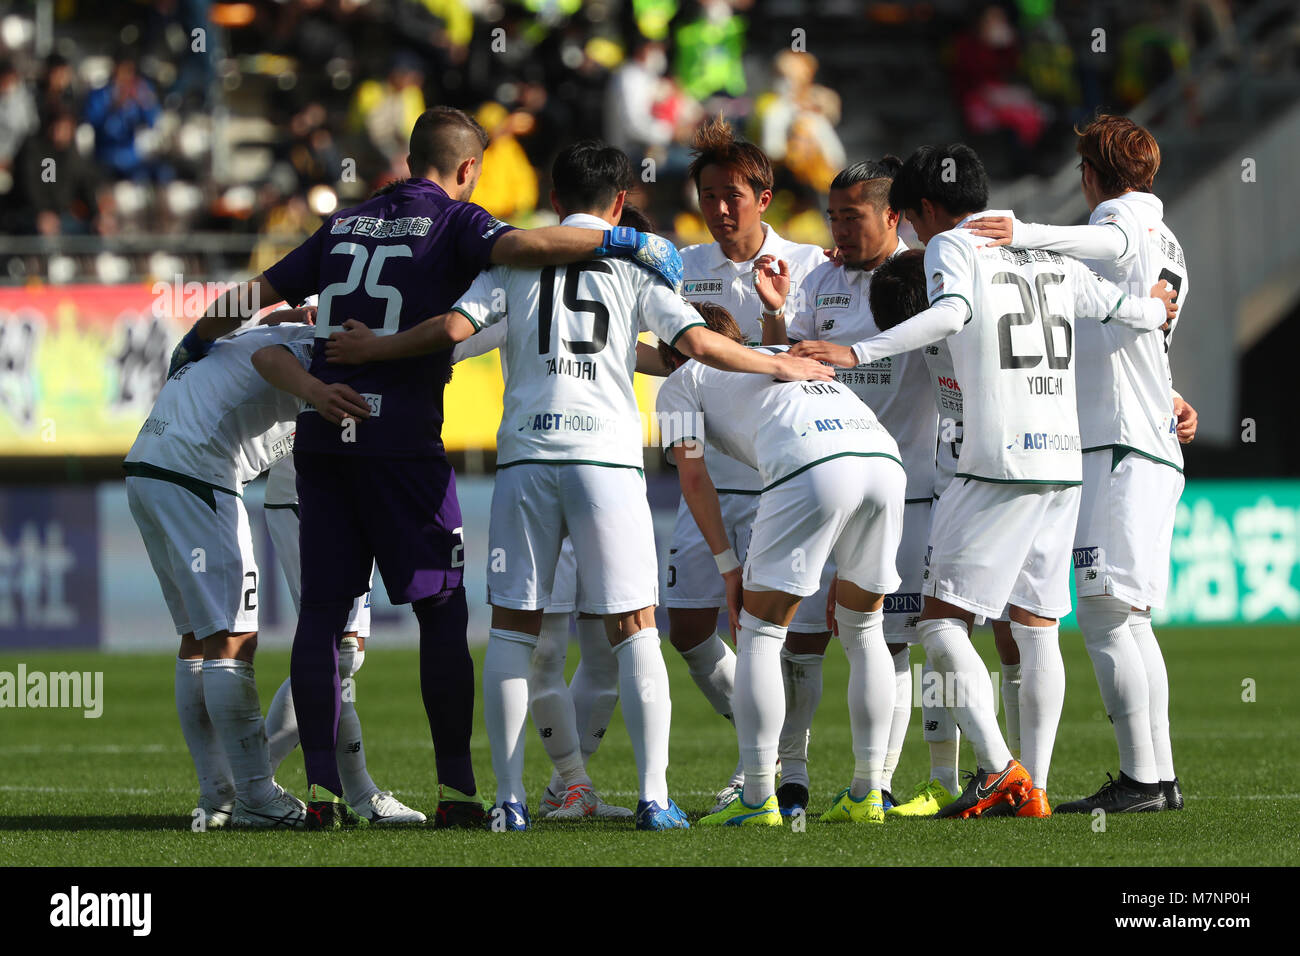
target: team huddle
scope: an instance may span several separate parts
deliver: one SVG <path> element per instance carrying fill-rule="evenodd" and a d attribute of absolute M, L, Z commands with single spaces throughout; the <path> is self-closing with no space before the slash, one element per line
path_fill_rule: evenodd
<path fill-rule="evenodd" d="M 788 242 L 762 220 L 774 186 L 769 159 L 718 120 L 698 131 L 690 172 L 713 242 L 675 250 L 626 199 L 634 177 L 625 153 L 591 140 L 564 148 L 551 170 L 557 227 L 515 230 L 471 203 L 487 136 L 462 112 L 438 107 L 415 123 L 407 179 L 328 219 L 303 246 L 211 307 L 177 347 L 168 381 L 126 462 L 129 501 L 181 641 L 175 681 L 178 716 L 198 776 L 201 825 L 314 829 L 427 822 L 369 777 L 352 687 L 364 657 L 374 568 L 395 604 L 410 603 L 420 628 L 420 687 L 433 739 L 439 790 L 433 826 L 524 830 L 534 825 L 522 776 L 529 715 L 555 769 L 535 810 L 547 819 L 628 818 L 647 831 L 690 827 L 668 784 L 671 695 L 655 614 L 662 579 L 671 642 L 712 707 L 735 726 L 740 759 L 698 826 L 775 826 L 811 811 L 808 747 L 827 645 L 837 636 L 849 661 L 848 709 L 855 768 L 819 819 L 869 825 L 894 817 L 1049 817 L 1048 774 L 1066 687 L 1057 623 L 1069 611 L 1072 564 L 1080 625 L 1119 748 L 1119 777 L 1055 812 L 1132 812 L 1182 808 L 1169 739 L 1167 675 L 1150 616 L 1164 601 L 1175 508 L 1183 487 L 1181 444 L 1195 436 L 1196 412 L 1174 392 L 1166 353 L 1189 284 L 1182 252 L 1151 189 L 1160 153 L 1149 132 L 1120 117 L 1100 116 L 1077 134 L 1089 225 L 1062 227 L 1022 222 L 988 206 L 988 179 L 975 152 L 956 144 L 842 169 L 827 196 L 834 250 Z M 470 756 L 476 678 L 468 649 L 462 525 L 453 472 L 442 447 L 443 391 L 456 361 L 499 349 L 505 387 L 486 558 L 491 623 L 481 685 L 497 792 L 480 798 Z M 263 720 L 253 672 L 258 578 L 241 488 L 269 468 L 266 513 L 299 614 L 289 675 Z M 645 485 L 634 374 L 662 376 L 655 412 L 663 453 L 683 491 L 662 576 Z M 619 700 L 635 757 L 640 797 L 635 810 L 606 803 L 587 769 Z M 920 785 L 896 799 L 893 785 L 912 711 L 911 644 L 945 695 L 921 707 L 931 767 Z M 1003 671 L 1004 735 L 973 629 L 990 621 Z M 275 783 L 274 770 L 300 741 L 310 790 L 303 802 Z M 563 680 L 571 614 L 582 658 L 571 682 Z M 978 764 L 963 787 L 957 765 L 963 732 Z M 910 251 L 897 233 L 905 216 L 926 249 Z M 292 305 L 258 318 L 241 306 Z M 725 611 L 735 649 L 716 629 Z"/>

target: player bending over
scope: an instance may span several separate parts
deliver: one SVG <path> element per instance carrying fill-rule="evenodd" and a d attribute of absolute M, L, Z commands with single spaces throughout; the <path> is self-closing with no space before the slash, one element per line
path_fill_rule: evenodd
<path fill-rule="evenodd" d="M 963 394 L 964 431 L 956 475 L 934 509 L 923 587 L 924 605 L 918 629 L 935 670 L 954 674 L 956 697 L 948 706 L 975 750 L 979 768 L 959 798 L 939 811 L 940 818 L 995 814 L 1050 815 L 1045 793 L 1051 753 L 1064 696 L 1064 667 L 1059 648 L 1058 618 L 1070 609 L 1067 574 L 1082 475 L 1073 365 L 1074 318 L 1081 315 L 1151 331 L 1174 314 L 1172 289 L 1154 289 L 1161 301 L 1132 298 L 1070 257 L 1009 247 L 984 249 L 978 236 L 958 227 L 985 210 L 989 185 L 981 161 L 969 146 L 920 147 L 905 163 L 891 186 L 890 206 L 903 211 L 924 243 L 930 308 L 854 348 L 858 361 L 869 361 L 947 339 Z M 988 674 L 968 635 L 976 614 L 996 619 L 1008 605 L 1012 633 L 1021 654 L 1020 715 L 1023 765 L 1012 756 L 998 728 Z M 825 354 L 825 344 L 804 342 L 795 350 L 818 358 Z"/>

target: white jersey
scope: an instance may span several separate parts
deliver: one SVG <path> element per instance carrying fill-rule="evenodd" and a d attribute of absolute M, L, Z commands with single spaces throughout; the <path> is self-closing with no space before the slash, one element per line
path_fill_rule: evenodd
<path fill-rule="evenodd" d="M 921 350 L 932 388 L 939 419 L 935 459 L 934 498 L 941 497 L 956 473 L 961 449 L 964 424 L 962 391 L 955 374 L 952 356 L 946 339 L 924 346 Z"/>
<path fill-rule="evenodd" d="M 914 351 L 884 358 L 849 369 L 835 368 L 836 380 L 847 386 L 869 407 L 898 443 L 907 477 L 907 500 L 931 500 L 935 478 L 935 447 L 938 418 L 923 357 Z M 869 291 L 872 272 L 847 268 L 825 260 L 804 280 L 801 309 L 788 317 L 788 334 L 791 340 L 819 340 L 850 346 L 880 333 L 869 306 Z M 892 255 L 907 251 L 907 245 L 900 240 Z"/>
<path fill-rule="evenodd" d="M 1183 458 L 1176 431 L 1168 353 L 1173 328 L 1184 313 L 1189 277 L 1181 246 L 1163 221 L 1163 203 L 1151 193 L 1131 192 L 1099 204 L 1090 216 L 1090 225 L 1111 224 L 1123 231 L 1127 248 L 1117 261 L 1084 261 L 1099 274 L 1139 297 L 1163 278 L 1178 291 L 1179 316 L 1162 335 L 1147 335 L 1123 327 L 1085 323 L 1078 333 L 1078 374 L 1086 389 L 1079 406 L 1081 437 L 1085 451 L 1114 447 L 1132 449 L 1182 470 Z"/>
<path fill-rule="evenodd" d="M 250 360 L 256 351 L 268 345 L 285 345 L 305 369 L 310 364 L 314 338 L 313 326 L 288 322 L 278 326 L 252 326 L 217 341 L 203 360 L 186 364 L 166 382 L 126 459 L 126 464 L 141 463 L 198 480 L 219 489 L 239 494 L 245 484 L 292 451 L 300 399 L 269 384 L 255 370 Z"/>
<path fill-rule="evenodd" d="M 932 238 L 926 249 L 925 264 L 930 304 L 952 296 L 964 301 L 971 317 L 962 329 L 948 338 L 956 375 L 964 394 L 964 433 L 956 476 L 998 482 L 1077 484 L 1081 482 L 1081 453 L 1073 362 L 1075 317 L 1089 316 L 1108 322 L 1113 316 L 1152 329 L 1164 321 L 1163 303 L 1141 298 L 1121 309 L 1127 295 L 1119 288 L 1095 275 L 1077 260 L 1051 251 L 989 246 L 960 225 Z M 978 215 L 1012 215 L 1001 211 Z"/>
<path fill-rule="evenodd" d="M 901 463 L 897 444 L 872 412 L 848 388 L 837 382 L 780 382 L 768 376 L 722 371 L 691 361 L 674 371 L 660 388 L 656 404 L 664 449 L 689 439 L 700 441 L 759 471 L 765 491 L 821 462 L 844 456 L 885 457 Z M 762 346 L 761 350 L 773 353 L 786 350 L 786 346 Z"/>
<path fill-rule="evenodd" d="M 787 303 L 795 306 L 804 297 L 803 282 L 812 271 L 827 260 L 822 249 L 814 245 L 797 243 L 784 239 L 768 224 L 762 223 L 765 236 L 762 246 L 753 258 L 740 262 L 729 260 L 716 242 L 685 247 L 680 252 L 683 264 L 682 294 L 690 302 L 713 302 L 727 309 L 739 326 L 750 346 L 762 343 L 762 304 L 754 287 L 753 264 L 757 258 L 770 255 L 785 262 L 790 270 L 791 285 Z M 718 491 L 758 494 L 762 483 L 754 471 L 711 448 L 706 453 L 706 463 Z"/>
<path fill-rule="evenodd" d="M 671 344 L 690 327 L 704 325 L 697 312 L 646 268 L 624 259 L 593 259 L 568 265 L 534 269 L 495 267 L 480 274 L 455 307 L 479 329 L 516 317 L 508 323 L 504 353 L 510 371 L 497 443 L 499 467 L 526 462 L 583 463 L 641 468 L 643 428 L 633 387 L 638 333 L 649 330 Z M 608 228 L 608 224 L 590 215 L 571 215 L 563 224 L 587 228 Z"/>

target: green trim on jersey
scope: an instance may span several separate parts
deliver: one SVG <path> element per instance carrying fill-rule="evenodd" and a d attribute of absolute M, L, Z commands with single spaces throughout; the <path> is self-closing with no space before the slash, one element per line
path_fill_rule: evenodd
<path fill-rule="evenodd" d="M 482 330 L 483 326 L 478 322 L 467 312 L 458 306 L 453 306 L 451 311 L 457 312 L 466 318 L 474 328 L 476 333 Z"/>
<path fill-rule="evenodd" d="M 933 495 L 917 498 L 906 498 L 903 504 L 925 503 L 929 503 L 937 499 L 937 496 Z"/>
<path fill-rule="evenodd" d="M 1112 453 L 1112 460 L 1111 471 L 1113 471 L 1128 454 L 1133 453 L 1152 461 L 1172 468 L 1180 474 L 1184 474 L 1184 469 L 1174 463 L 1156 456 L 1132 446 L 1116 443 L 1081 449 L 1083 454 L 1110 449 Z"/>
<path fill-rule="evenodd" d="M 822 463 L 842 457 L 861 457 L 866 458 L 879 457 L 888 459 L 893 461 L 903 468 L 902 462 L 896 457 L 887 453 L 879 452 L 866 453 L 856 452 L 840 452 L 807 464 L 764 487 L 763 493 Z"/>
<path fill-rule="evenodd" d="M 149 478 L 169 482 L 184 488 L 197 496 L 216 513 L 215 491 L 240 497 L 240 493 L 187 475 L 158 467 L 145 462 L 123 462 L 123 469 L 128 476 Z"/>
<path fill-rule="evenodd" d="M 674 349 L 678 340 L 689 330 L 696 327 L 702 327 L 707 328 L 707 324 L 704 322 L 697 322 L 689 325 L 682 329 L 677 333 L 669 344 Z"/>
<path fill-rule="evenodd" d="M 644 477 L 644 472 L 641 466 L 592 460 L 572 459 L 522 459 L 503 464 L 497 464 L 497 471 L 518 465 L 529 464 L 560 465 L 590 465 L 614 468 L 629 468 L 635 470 Z"/>
<path fill-rule="evenodd" d="M 989 478 L 966 473 L 955 473 L 953 479 L 962 478 L 989 483 L 1010 484 L 1078 486 L 1082 485 L 1082 481 L 1022 479 Z"/>
<path fill-rule="evenodd" d="M 762 490 L 741 489 L 715 488 L 716 494 L 729 494 L 747 496 L 754 496 L 761 495 Z"/>
<path fill-rule="evenodd" d="M 1124 229 L 1117 222 L 1111 221 L 1101 224 L 1104 225 L 1109 225 L 1118 229 L 1125 240 L 1124 248 L 1120 255 L 1115 261 L 1117 262 L 1123 259 L 1127 253 L 1129 247 L 1128 236 Z"/>
<path fill-rule="evenodd" d="M 300 517 L 299 507 L 297 503 L 286 503 L 282 504 L 264 504 L 264 510 L 292 510 L 296 517 Z"/>
<path fill-rule="evenodd" d="M 968 309 L 968 316 L 963 324 L 968 324 L 973 318 L 973 309 L 970 303 L 965 297 L 958 293 L 945 293 L 938 296 L 929 303 L 932 306 L 943 298 L 954 297 L 961 299 Z"/>

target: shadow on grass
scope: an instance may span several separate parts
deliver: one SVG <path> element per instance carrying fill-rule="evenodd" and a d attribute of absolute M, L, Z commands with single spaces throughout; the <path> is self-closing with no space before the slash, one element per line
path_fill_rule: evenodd
<path fill-rule="evenodd" d="M 18 832 L 61 831 L 67 832 L 90 831 L 189 831 L 189 818 L 173 814 L 160 815 L 125 814 L 96 816 L 90 815 L 68 816 L 16 816 L 0 817 L 0 832 L 10 831 Z"/>

